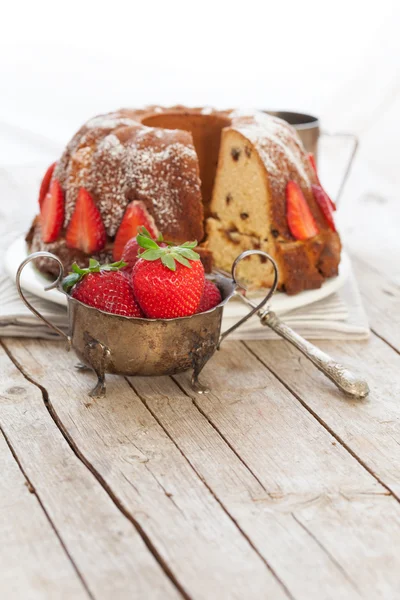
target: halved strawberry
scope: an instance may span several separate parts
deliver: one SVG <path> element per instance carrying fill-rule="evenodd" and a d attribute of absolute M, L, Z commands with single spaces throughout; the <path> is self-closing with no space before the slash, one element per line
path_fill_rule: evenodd
<path fill-rule="evenodd" d="M 66 237 L 67 246 L 79 249 L 87 254 L 91 254 L 102 249 L 106 243 L 106 232 L 101 215 L 92 197 L 86 189 L 80 188 L 77 199 L 76 206 L 67 230 Z"/>
<path fill-rule="evenodd" d="M 134 200 L 127 207 L 121 223 L 117 232 L 116 237 L 114 242 L 113 255 L 114 260 L 120 260 L 125 246 L 127 242 L 138 234 L 139 227 L 143 226 L 148 230 L 152 237 L 157 238 L 159 234 L 153 218 L 149 213 L 145 205 L 142 201 Z"/>
<path fill-rule="evenodd" d="M 286 208 L 288 225 L 291 232 L 294 237 L 299 240 L 306 240 L 313 237 L 319 233 L 318 227 L 311 212 L 300 186 L 296 182 L 292 180 L 288 182 L 286 189 L 286 197 L 287 203 Z"/>
<path fill-rule="evenodd" d="M 318 175 L 317 168 L 315 160 L 315 157 L 313 153 L 309 153 L 309 160 L 314 171 L 317 179 L 318 185 L 323 189 Z M 333 211 L 336 211 L 336 205 L 326 192 L 323 190 L 325 194 L 328 199 L 330 204 Z"/>
<path fill-rule="evenodd" d="M 49 166 L 42 180 L 39 193 L 39 198 L 38 200 L 40 208 L 41 208 L 43 202 L 46 195 L 49 190 L 50 183 L 56 164 L 56 162 L 55 162 Z"/>
<path fill-rule="evenodd" d="M 43 200 L 41 207 L 41 235 L 44 242 L 49 243 L 53 242 L 57 239 L 62 227 L 64 219 L 64 193 L 58 180 L 53 180 L 49 190 Z"/>
<path fill-rule="evenodd" d="M 333 212 L 331 204 L 329 197 L 326 193 L 321 186 L 313 184 L 312 189 L 314 198 L 320 207 L 329 226 L 332 231 L 336 231 L 336 229 L 333 217 Z"/>

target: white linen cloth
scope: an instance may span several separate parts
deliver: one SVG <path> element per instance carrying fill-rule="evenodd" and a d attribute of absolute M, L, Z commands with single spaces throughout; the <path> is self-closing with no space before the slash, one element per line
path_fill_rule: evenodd
<path fill-rule="evenodd" d="M 289 311 L 282 315 L 283 320 L 301 335 L 309 339 L 343 339 L 356 340 L 368 338 L 369 326 L 354 276 L 352 272 L 342 288 L 327 298 L 304 307 Z M 36 211 L 37 190 L 46 165 L 33 165 L 29 166 L 0 169 L 0 249 L 2 257 L 13 240 L 28 230 L 32 218 Z M 6 274 L 1 259 L 0 264 L 0 336 L 32 337 L 50 339 L 58 336 L 51 330 L 28 310 L 19 298 L 15 284 Z M 60 328 L 67 330 L 67 314 L 65 308 L 27 293 L 26 296 L 45 317 Z M 232 334 L 232 339 L 269 339 L 277 337 L 268 327 L 261 326 L 258 317 L 254 316 L 251 320 L 242 326 Z M 249 310 L 236 298 L 229 303 L 224 310 L 223 331 L 231 326 Z"/>

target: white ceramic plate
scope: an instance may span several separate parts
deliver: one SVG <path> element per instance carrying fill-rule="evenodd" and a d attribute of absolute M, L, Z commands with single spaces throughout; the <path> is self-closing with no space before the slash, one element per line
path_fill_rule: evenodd
<path fill-rule="evenodd" d="M 282 314 L 290 310 L 296 309 L 320 300 L 327 297 L 342 287 L 350 272 L 350 261 L 346 253 L 343 252 L 339 270 L 339 275 L 326 281 L 321 288 L 302 292 L 294 296 L 289 296 L 284 293 L 277 292 L 272 299 L 270 303 L 274 311 L 278 314 Z M 56 289 L 45 291 L 44 287 L 49 284 L 49 280 L 34 268 L 33 263 L 29 263 L 25 268 L 22 275 L 21 282 L 23 289 L 37 296 L 61 305 L 66 305 L 66 297 Z M 20 263 L 27 257 L 28 253 L 24 238 L 20 237 L 12 243 L 7 252 L 5 258 L 5 268 L 10 277 L 15 280 L 15 276 Z M 241 304 L 240 300 L 235 300 L 225 307 L 225 311 L 236 313 L 237 304 Z M 251 294 L 251 298 L 255 300 L 263 298 L 261 294 Z"/>

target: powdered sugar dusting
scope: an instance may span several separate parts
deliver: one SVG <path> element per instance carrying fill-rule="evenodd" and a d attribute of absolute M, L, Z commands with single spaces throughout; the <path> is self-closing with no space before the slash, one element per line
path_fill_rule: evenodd
<path fill-rule="evenodd" d="M 132 119 L 124 117 L 117 115 L 108 114 L 106 115 L 100 115 L 93 118 L 89 120 L 86 124 L 86 129 L 93 129 L 98 128 L 111 130 L 123 126 L 133 126 L 138 123 Z"/>
<path fill-rule="evenodd" d="M 79 188 L 84 187 L 91 193 L 100 211 L 108 235 L 114 236 L 122 219 L 127 204 L 134 199 L 147 201 L 147 205 L 151 207 L 159 229 L 178 228 L 182 215 L 182 198 L 197 190 L 200 202 L 200 183 L 197 173 L 197 158 L 194 148 L 177 140 L 181 133 L 142 126 L 131 119 L 112 118 L 108 117 L 93 119 L 85 132 L 81 135 L 78 147 L 75 147 L 67 164 L 65 181 L 66 193 L 66 205 L 65 226 L 69 223 L 75 206 Z M 129 122 L 134 124 L 121 139 L 116 132 L 93 135 L 92 131 L 103 127 L 107 130 L 113 122 L 118 128 L 126 126 Z"/>
<path fill-rule="evenodd" d="M 89 120 L 70 142 L 56 168 L 55 175 L 60 181 L 66 193 L 65 228 L 69 223 L 75 206 L 79 188 L 84 187 L 91 193 L 100 211 L 108 236 L 115 236 L 127 204 L 134 199 L 143 200 L 153 215 L 160 230 L 171 228 L 178 230 L 186 216 L 189 198 L 194 198 L 193 203 L 200 203 L 200 181 L 198 177 L 198 161 L 194 148 L 185 132 L 144 126 L 139 121 L 148 114 L 183 111 L 206 115 L 217 114 L 231 119 L 232 127 L 248 138 L 257 150 L 270 175 L 271 184 L 281 189 L 293 175 L 305 185 L 310 186 L 306 155 L 292 128 L 284 121 L 254 110 L 217 111 L 211 107 L 207 106 L 201 109 L 151 107 L 140 111 L 124 110 L 95 117 Z"/>
<path fill-rule="evenodd" d="M 269 173 L 276 178 L 289 180 L 292 173 L 296 173 L 306 187 L 310 187 L 310 178 L 305 166 L 307 159 L 305 152 L 293 128 L 287 123 L 279 118 L 268 115 L 259 111 L 249 111 L 237 110 L 232 113 L 234 127 L 252 142 L 257 149 Z"/>

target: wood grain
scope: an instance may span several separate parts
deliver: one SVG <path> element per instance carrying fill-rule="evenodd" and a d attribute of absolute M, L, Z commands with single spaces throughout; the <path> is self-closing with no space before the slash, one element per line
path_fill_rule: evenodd
<path fill-rule="evenodd" d="M 92 474 L 74 454 L 45 408 L 40 390 L 24 378 L 0 346 L 0 424 L 21 464 L 74 562 L 78 564 L 84 580 L 96 599 L 110 599 L 114 593 L 119 599 L 148 598 L 179 598 L 180 595 L 164 573 L 130 522 L 124 517 Z M 47 571 L 43 561 L 42 566 L 44 579 Z M 5 571 L 2 567 L 0 574 L 0 583 Z M 23 520 L 29 519 L 29 511 L 26 505 L 27 513 Z M 16 482 L 10 481 L 10 491 Z M 22 533 L 18 543 L 23 544 Z M 32 503 L 35 497 L 28 494 Z M 58 584 L 63 585 L 62 575 Z M 36 534 L 40 541 L 40 530 Z M 69 598 L 75 598 L 71 591 Z M 50 555 L 52 550 L 48 541 Z"/>
<path fill-rule="evenodd" d="M 73 566 L 31 488 L 21 471 L 9 448 L 3 435 L 0 430 L 0 462 L 1 466 L 0 489 L 0 597 L 6 600 L 18 600 L 25 598 L 31 600 L 86 600 L 90 598 Z M 17 394 L 15 385 L 9 392 L 10 401 Z M 0 396 L 0 409 L 3 405 L 4 397 Z"/>
<path fill-rule="evenodd" d="M 372 472 L 400 499 L 400 406 L 398 401 L 400 394 L 400 356 L 383 341 L 373 335 L 369 341 L 357 344 L 342 344 L 331 342 L 320 342 L 320 347 L 338 360 L 366 377 L 371 389 L 370 397 L 363 401 L 348 400 L 303 357 L 285 343 L 274 342 L 268 345 L 256 342 L 247 342 L 248 346 L 294 392 L 305 406 L 328 428 L 335 433 L 336 437 Z"/>
<path fill-rule="evenodd" d="M 373 268 L 363 261 L 354 257 L 353 260 L 353 266 L 364 302 L 365 306 L 372 329 L 395 349 L 400 353 L 400 285 L 398 285 L 387 276 Z M 400 256 L 397 258 L 400 264 Z"/>
<path fill-rule="evenodd" d="M 314 418 L 240 343 L 229 343 L 206 367 L 203 376 L 213 393 L 205 397 L 192 395 L 187 374 L 175 376 L 184 393 L 168 379 L 130 378 L 131 384 L 198 473 L 206 482 L 295 598 L 355 598 L 373 593 L 375 598 L 390 597 L 400 582 L 396 569 L 400 567 L 394 548 L 400 540 L 400 509 L 396 501 Z M 386 521 L 390 513 L 390 526 Z M 192 403 L 186 394 L 193 397 Z"/>
<path fill-rule="evenodd" d="M 110 490 L 117 504 L 131 515 L 187 593 L 195 598 L 286 598 L 287 594 L 265 563 L 169 438 L 124 379 L 110 376 L 107 397 L 93 402 L 86 396 L 93 382 L 93 375 L 78 373 L 73 368 L 77 358 L 64 352 L 63 344 L 29 341 L 7 340 L 7 347 L 30 376 L 46 388 L 52 408 L 63 429 L 83 459 Z"/>

